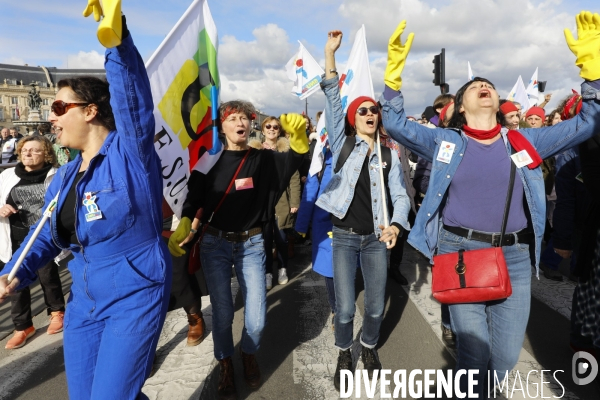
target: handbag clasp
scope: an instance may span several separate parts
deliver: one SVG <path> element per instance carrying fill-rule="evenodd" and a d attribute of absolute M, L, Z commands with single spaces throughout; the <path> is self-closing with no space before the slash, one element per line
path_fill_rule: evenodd
<path fill-rule="evenodd" d="M 458 252 L 458 258 L 459 256 L 458 262 L 455 267 L 456 272 L 460 275 L 464 275 L 466 271 L 466 265 L 463 258 L 464 249 L 460 249 Z"/>

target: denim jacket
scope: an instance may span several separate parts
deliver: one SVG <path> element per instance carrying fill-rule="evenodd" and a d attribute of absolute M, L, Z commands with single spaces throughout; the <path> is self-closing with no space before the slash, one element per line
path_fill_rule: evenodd
<path fill-rule="evenodd" d="M 55 257 L 65 248 L 82 255 L 86 262 L 93 264 L 93 259 L 115 256 L 115 263 L 124 261 L 118 256 L 140 247 L 152 244 L 163 246 L 161 239 L 162 221 L 162 180 L 160 160 L 154 148 L 153 141 L 155 130 L 152 95 L 144 63 L 133 43 L 131 36 L 126 36 L 121 45 L 106 50 L 105 68 L 111 97 L 110 101 L 116 122 L 116 131 L 110 132 L 98 153 L 92 158 L 86 171 L 76 187 L 76 204 L 75 227 L 79 245 L 72 245 L 59 236 L 57 230 L 57 216 L 62 207 L 81 165 L 82 159 L 80 154 L 71 162 L 59 168 L 45 195 L 44 211 L 58 192 L 58 205 L 52 214 L 50 224 L 45 224 L 16 275 L 22 288 L 36 279 L 35 271 Z M 85 194 L 89 192 L 96 196 L 95 203 L 103 215 L 99 220 L 86 221 L 87 208 L 81 204 Z M 160 263 L 171 262 L 156 259 L 161 252 L 150 251 L 147 256 L 147 262 L 159 266 Z M 0 274 L 8 273 L 23 250 L 22 246 Z M 31 229 L 24 243 L 28 242 L 29 238 L 39 223 L 39 220 Z"/>
<path fill-rule="evenodd" d="M 408 242 L 431 260 L 437 248 L 443 201 L 453 177 L 461 161 L 467 145 L 468 138 L 462 131 L 440 128 L 430 129 L 408 120 L 403 107 L 404 100 L 401 93 L 394 92 L 387 87 L 381 100 L 384 125 L 389 135 L 422 158 L 433 163 L 427 194 L 423 201 Z M 600 130 L 600 100 L 596 99 L 584 100 L 580 114 L 574 118 L 551 127 L 524 129 L 518 130 L 534 146 L 542 159 L 546 159 L 586 140 L 593 136 L 594 132 Z M 534 168 L 523 167 L 516 170 L 523 183 L 525 196 L 535 237 L 535 266 L 539 266 L 540 248 L 546 220 L 546 199 L 541 167 Z M 450 162 L 446 163 L 436 160 L 442 140 L 456 145 Z M 598 90 L 585 81 L 582 85 L 583 96 L 599 95 Z M 508 155 L 512 153 L 506 135 L 508 130 L 504 127 L 501 132 Z"/>
<path fill-rule="evenodd" d="M 321 208 L 341 219 L 345 217 L 354 195 L 354 189 L 356 185 L 365 159 L 369 150 L 369 145 L 363 140 L 356 136 L 356 144 L 341 170 L 334 174 L 316 204 Z M 345 133 L 345 115 L 343 111 L 338 82 L 338 76 L 320 82 L 326 97 L 325 116 L 330 148 L 333 154 L 332 165 L 335 166 L 346 138 Z M 388 184 L 393 212 L 390 223 L 396 222 L 406 230 L 410 230 L 408 215 L 410 208 L 410 202 L 404 186 L 399 158 L 392 155 L 392 162 L 388 178 Z M 379 169 L 379 147 L 375 145 L 368 161 L 372 204 L 373 223 L 376 236 L 381 236 L 381 229 L 377 226 L 384 225 Z"/>

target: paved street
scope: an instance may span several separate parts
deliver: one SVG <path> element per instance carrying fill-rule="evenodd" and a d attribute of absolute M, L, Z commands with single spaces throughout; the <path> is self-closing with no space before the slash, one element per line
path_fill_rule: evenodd
<path fill-rule="evenodd" d="M 310 270 L 310 246 L 297 246 L 298 251 L 288 271 L 290 282 L 285 286 L 276 285 L 268 294 L 268 308 L 267 325 L 258 358 L 264 382 L 257 391 L 248 391 L 244 383 L 238 345 L 234 359 L 237 385 L 240 399 L 331 399 L 339 397 L 332 383 L 337 357 L 334 347 L 330 313 L 323 278 Z M 534 277 L 532 285 L 532 310 L 526 338 L 517 367 L 511 374 L 509 392 L 497 398 L 541 398 L 541 386 L 545 398 L 554 396 L 566 399 L 597 399 L 599 395 L 593 386 L 576 386 L 571 377 L 571 352 L 568 347 L 570 304 L 574 284 L 566 280 L 560 283 Z M 379 353 L 384 369 L 396 370 L 452 369 L 455 363 L 454 351 L 445 347 L 441 340 L 439 305 L 431 297 L 428 262 L 407 245 L 403 270 L 411 285 L 404 287 L 388 280 L 386 312 L 379 343 Z M 143 390 L 151 399 L 216 399 L 218 366 L 212 354 L 211 307 L 207 296 L 202 303 L 209 334 L 200 346 L 186 347 L 187 322 L 183 309 L 169 313 L 160 340 L 155 363 L 155 374 L 147 380 Z M 36 318 L 37 335 L 23 348 L 9 352 L 3 349 L 7 339 L 0 342 L 0 399 L 67 399 L 62 352 L 62 334 L 51 336 L 45 335 L 46 313 Z M 236 300 L 234 335 L 236 342 L 240 338 L 243 318 L 241 297 L 237 296 L 238 286 L 235 277 L 232 281 L 232 295 Z M 362 291 L 357 298 L 358 309 L 354 324 L 357 338 L 362 321 Z M 557 382 L 552 380 L 552 372 L 542 375 L 546 383 L 540 384 L 540 370 L 556 371 Z M 375 389 L 375 398 L 382 398 L 379 383 Z M 354 359 L 359 360 L 359 345 L 354 348 Z M 363 385 L 360 398 L 368 398 Z M 392 392 L 396 386 L 392 383 L 386 392 Z M 358 360 L 356 368 L 363 369 Z"/>

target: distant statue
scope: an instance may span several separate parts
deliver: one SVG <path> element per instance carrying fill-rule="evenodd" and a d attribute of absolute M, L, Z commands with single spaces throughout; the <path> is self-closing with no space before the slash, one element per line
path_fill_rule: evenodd
<path fill-rule="evenodd" d="M 42 101 L 41 97 L 39 93 L 36 89 L 37 84 L 33 83 L 31 85 L 32 87 L 28 94 L 28 103 L 31 110 L 39 110 L 41 105 Z"/>

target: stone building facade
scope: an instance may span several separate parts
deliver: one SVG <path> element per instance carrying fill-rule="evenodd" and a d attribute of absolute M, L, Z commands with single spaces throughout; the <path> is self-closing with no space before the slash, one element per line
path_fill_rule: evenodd
<path fill-rule="evenodd" d="M 61 69 L 54 67 L 37 66 L 0 64 L 0 127 L 12 127 L 14 121 L 19 121 L 27 120 L 29 113 L 28 94 L 31 89 L 30 83 L 36 83 L 42 100 L 40 107 L 40 120 L 48 121 L 51 105 L 57 92 L 56 83 L 62 79 L 83 76 L 94 76 L 105 79 L 105 69 Z M 21 127 L 20 133 L 25 133 Z"/>

